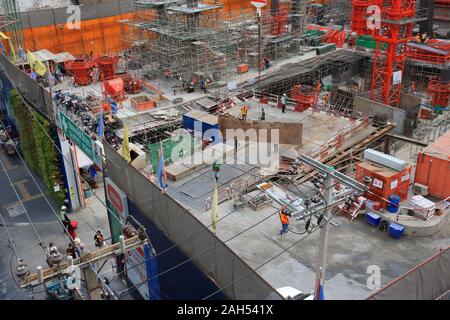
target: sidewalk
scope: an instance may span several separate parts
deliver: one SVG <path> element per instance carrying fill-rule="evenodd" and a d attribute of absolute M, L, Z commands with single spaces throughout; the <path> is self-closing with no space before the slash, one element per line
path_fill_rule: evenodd
<path fill-rule="evenodd" d="M 36 272 L 36 266 L 48 267 L 46 261 L 46 254 L 39 244 L 38 236 L 46 247 L 52 241 L 63 255 L 69 243 L 69 237 L 64 231 L 53 211 L 59 213 L 59 208 L 53 201 L 39 178 L 33 174 L 44 195 L 39 190 L 18 156 L 8 157 L 0 148 L 0 159 L 5 166 L 7 174 L 0 165 L 0 213 L 4 219 L 15 245 L 18 254 L 29 267 L 30 272 Z M 110 232 L 106 208 L 101 202 L 105 203 L 104 185 L 100 182 L 95 194 L 99 197 L 92 196 L 86 200 L 87 207 L 68 215 L 70 219 L 78 221 L 77 235 L 85 245 L 85 251 L 95 250 L 94 237 L 96 231 L 101 230 L 109 245 Z M 6 231 L 0 220 L 0 299 L 29 299 L 29 293 L 15 284 L 12 275 L 17 264 L 17 260 L 9 243 Z M 112 278 L 113 259 L 109 259 L 99 273 L 102 277 Z M 33 290 L 39 294 L 33 294 L 33 299 L 45 299 L 46 295 L 43 291 L 43 286 L 39 286 Z M 126 285 L 122 280 L 117 279 L 110 285 L 119 291 L 125 289 Z M 23 209 L 8 179 L 8 174 L 14 186 L 26 210 Z M 32 221 L 38 235 L 34 231 L 28 219 L 27 214 Z"/>

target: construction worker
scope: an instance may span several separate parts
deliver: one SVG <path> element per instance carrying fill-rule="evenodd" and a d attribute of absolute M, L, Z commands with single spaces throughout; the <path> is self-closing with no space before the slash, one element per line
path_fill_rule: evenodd
<path fill-rule="evenodd" d="M 240 112 L 240 117 L 242 120 L 246 120 L 247 118 L 248 111 L 249 107 L 245 105 L 241 107 Z"/>
<path fill-rule="evenodd" d="M 282 109 L 282 113 L 285 113 L 287 101 L 287 97 L 286 93 L 284 93 L 281 98 Z"/>
<path fill-rule="evenodd" d="M 282 225 L 282 230 L 280 231 L 280 235 L 282 235 L 288 232 L 289 220 L 288 216 L 289 217 L 291 217 L 291 213 L 288 210 L 286 206 L 284 206 L 279 210 L 279 214 Z"/>
<path fill-rule="evenodd" d="M 201 79 L 200 84 L 201 91 L 202 89 L 206 95 L 207 92 L 206 91 L 206 83 L 204 79 Z"/>
<path fill-rule="evenodd" d="M 215 178 L 216 182 L 218 180 L 218 176 L 220 169 L 220 165 L 218 161 L 216 159 L 213 163 L 212 168 L 215 174 Z"/>
<path fill-rule="evenodd" d="M 417 43 L 421 43 L 421 38 L 419 33 L 417 33 L 415 37 L 415 42 Z"/>
<path fill-rule="evenodd" d="M 260 120 L 263 121 L 265 120 L 265 111 L 263 107 L 261 110 L 261 115 Z"/>
<path fill-rule="evenodd" d="M 425 43 L 426 40 L 428 35 L 426 34 L 428 33 L 424 32 L 421 37 L 421 42 L 424 43 Z"/>
<path fill-rule="evenodd" d="M 411 91 L 414 92 L 416 91 L 416 85 L 415 81 L 411 81 Z"/>

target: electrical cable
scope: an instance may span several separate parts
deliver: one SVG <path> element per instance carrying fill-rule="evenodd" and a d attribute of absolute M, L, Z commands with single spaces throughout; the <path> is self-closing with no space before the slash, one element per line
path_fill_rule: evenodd
<path fill-rule="evenodd" d="M 74 246 L 77 248 L 78 252 L 82 252 L 81 248 L 75 243 L 74 239 L 66 227 L 62 222 L 48 199 L 42 190 L 32 174 L 24 160 L 15 146 L 14 147 L 20 159 L 24 165 L 28 172 L 32 178 L 38 189 L 41 193 L 49 206 L 51 210 L 66 233 Z M 101 277 L 95 270 L 95 269 L 90 262 L 88 264 L 92 270 L 102 282 L 103 283 L 104 283 L 103 279 Z M 105 283 L 105 285 L 111 292 L 113 290 L 108 287 Z M 48 255 L 47 250 L 43 249 L 46 253 Z M 0 121 L 2 125 L 3 129 L 4 128 L 3 123 Z M 113 297 L 116 297 L 115 293 L 113 293 Z M 3 167 L 3 164 L 0 159 L 0 161 Z M 7 134 L 10 139 L 8 132 Z M 41 243 L 43 244 L 42 240 Z M 3 221 L 3 216 L 2 219 Z"/>
<path fill-rule="evenodd" d="M 2 214 L 0 214 L 0 217 L 2 221 L 2 223 L 6 231 L 8 239 L 8 241 L 11 246 L 12 250 L 13 250 L 15 255 L 16 255 L 17 259 L 20 259 L 20 256 L 14 243 L 14 241 L 10 234 L 6 223 L 4 219 Z"/>
<path fill-rule="evenodd" d="M 48 254 L 48 250 L 45 246 L 43 241 L 36 229 L 29 215 L 27 210 L 24 205 L 7 171 L 4 165 L 2 160 L 0 160 L 0 163 L 15 194 L 27 217 L 28 221 L 29 221 L 31 226 L 39 241 L 39 243 L 38 243 L 45 253 Z M 3 216 L 2 219 L 3 221 Z"/>
<path fill-rule="evenodd" d="M 54 146 L 56 149 L 61 155 L 61 156 L 66 162 L 69 165 L 82 181 L 84 181 L 89 189 L 93 194 L 106 209 L 111 214 L 110 216 L 115 218 L 123 227 L 124 225 L 111 209 L 109 209 L 107 205 L 96 195 L 94 191 L 89 185 L 86 179 L 83 177 L 81 175 L 74 167 L 68 159 L 63 155 L 62 151 L 53 140 L 49 135 L 45 129 L 36 117 L 36 116 L 30 108 L 30 107 L 23 96 L 22 96 L 20 92 L 17 91 L 21 99 L 35 120 L 49 140 Z M 7 74 L 5 73 L 11 83 L 13 83 Z M 2 65 L 0 64 L 4 72 L 6 72 L 5 71 Z"/>
<path fill-rule="evenodd" d="M 220 288 L 211 294 L 201 299 L 205 300 L 213 296 L 231 286 L 235 283 L 240 281 L 251 274 L 256 272 L 256 271 L 269 263 L 284 253 L 291 249 L 299 243 L 310 236 L 317 231 L 317 230 L 321 228 L 318 225 L 318 227 L 305 236 L 296 241 L 291 245 L 277 254 L 276 255 L 257 267 L 251 269 L 253 270 L 249 272 L 240 278 L 232 282 L 225 286 Z"/>
<path fill-rule="evenodd" d="M 209 249 L 184 261 L 168 269 L 149 279 L 148 278 L 140 283 L 135 285 L 134 286 L 123 291 L 119 292 L 119 297 L 123 295 L 123 294 L 135 289 L 143 285 L 148 281 L 172 271 L 188 262 L 205 254 L 221 245 L 226 243 L 226 242 L 230 241 L 246 232 L 247 231 L 255 227 L 268 219 L 280 211 L 276 207 L 276 211 L 265 218 L 259 221 L 248 228 L 242 231 L 228 239 L 223 241 L 220 243 Z M 328 207 L 328 204 L 324 209 L 325 211 Z M 136 267 L 138 265 L 136 265 L 132 267 Z M 270 205 L 268 206 L 275 207 L 271 205 Z"/>

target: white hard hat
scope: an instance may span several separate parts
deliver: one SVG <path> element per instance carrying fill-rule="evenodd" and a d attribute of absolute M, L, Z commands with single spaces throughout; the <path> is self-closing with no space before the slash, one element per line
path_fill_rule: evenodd
<path fill-rule="evenodd" d="M 76 245 L 80 245 L 81 241 L 79 238 L 75 238 L 74 241 L 74 242 Z"/>
<path fill-rule="evenodd" d="M 66 206 L 62 206 L 61 209 L 62 210 L 67 210 L 67 207 Z"/>
<path fill-rule="evenodd" d="M 283 96 L 286 96 L 288 94 L 284 93 Z"/>

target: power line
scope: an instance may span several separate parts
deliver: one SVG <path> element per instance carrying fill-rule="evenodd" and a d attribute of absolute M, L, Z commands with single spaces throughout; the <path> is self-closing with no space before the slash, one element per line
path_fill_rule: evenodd
<path fill-rule="evenodd" d="M 24 160 L 15 146 L 13 145 L 22 162 L 30 175 L 49 206 L 54 215 L 56 216 L 57 220 L 63 228 L 66 233 L 74 246 L 81 252 L 81 250 L 79 246 L 75 243 L 74 239 L 66 227 L 61 221 L 53 207 L 35 179 Z M 88 262 L 88 264 L 91 269 L 96 275 L 98 279 L 100 279 L 105 286 L 112 294 L 115 299 L 116 299 L 116 295 L 115 294 L 112 290 L 105 282 L 97 272 L 90 262 Z M 3 128 L 4 128 L 3 124 L 0 120 L 0 124 L 1 123 Z M 43 248 L 47 255 L 47 251 Z M 7 134 L 10 139 L 8 132 Z M 2 165 L 3 167 L 3 163 L 1 163 Z M 2 219 L 3 221 L 3 216 Z M 43 245 L 42 241 L 41 242 Z"/>
<path fill-rule="evenodd" d="M 174 245 L 152 257 L 153 258 L 157 257 L 166 252 L 174 248 L 191 239 L 197 235 L 208 230 L 213 225 L 211 224 L 206 228 L 201 230 L 190 237 Z M 328 204 L 324 196 L 318 191 L 309 186 L 305 186 L 308 188 L 318 193 L 322 197 L 326 207 L 321 210 L 325 210 L 328 208 Z M 187 260 L 174 267 L 163 272 L 163 273 L 171 271 L 179 266 L 183 265 L 183 264 L 188 262 L 197 257 L 198 256 L 194 256 Z M 133 266 L 126 270 L 130 270 L 139 266 L 150 260 L 151 259 L 147 259 Z M 223 217 L 216 222 L 218 222 L 222 220 L 238 210 L 240 208 L 236 208 Z M 273 205 L 269 204 L 267 205 L 274 208 L 277 210 L 274 214 L 278 212 L 278 208 Z M 235 237 L 239 235 L 239 234 L 223 242 L 224 243 L 231 240 Z M 304 194 L 294 185 L 300 194 Z M 215 248 L 214 247 L 209 250 L 199 255 L 201 255 Z M 117 275 L 125 272 L 125 270 L 118 273 Z M 141 283 L 137 286 L 144 284 L 146 280 Z M 310 218 L 313 214 L 312 212 L 309 214 Z M 300 234 L 302 233 L 292 232 L 295 234 Z M 254 225 L 255 226 L 263 221 L 261 221 Z M 253 226 L 248 229 L 243 232 L 248 230 L 253 227 Z"/>
<path fill-rule="evenodd" d="M 309 233 L 295 242 L 290 246 L 280 252 L 276 255 L 265 262 L 259 266 L 253 269 L 242 277 L 236 280 L 221 288 L 209 295 L 203 298 L 202 300 L 205 300 L 211 297 L 224 290 L 235 283 L 240 281 L 251 274 L 255 272 L 259 269 L 275 259 L 298 244 L 299 243 L 310 236 L 316 231 L 322 227 L 318 226 L 314 230 Z"/>
<path fill-rule="evenodd" d="M 15 194 L 26 215 L 35 234 L 39 241 L 39 244 L 46 254 L 48 253 L 43 241 L 36 229 L 29 215 L 27 210 L 24 205 L 15 187 L 4 165 L 2 160 L 0 160 L 0 163 L 2 167 Z M 2 219 L 3 221 L 3 216 Z"/>
<path fill-rule="evenodd" d="M 149 279 L 148 278 L 140 283 L 134 286 L 119 293 L 119 297 L 124 293 L 128 292 L 132 290 L 136 289 L 142 285 L 146 282 L 155 278 L 163 275 L 180 267 L 186 263 L 205 254 L 221 245 L 222 245 L 240 236 L 247 231 L 255 227 L 268 219 L 277 213 L 280 210 L 272 205 L 268 205 L 277 209 L 276 210 L 276 211 L 268 216 L 259 221 L 251 226 L 238 233 L 230 238 L 224 241 L 222 241 L 218 244 L 211 248 L 182 262 L 167 270 Z M 312 213 L 309 214 L 312 215 Z"/>
<path fill-rule="evenodd" d="M 0 214 L 0 217 L 2 221 L 2 223 L 6 231 L 8 239 L 9 244 L 10 244 L 13 251 L 17 258 L 18 259 L 20 259 L 20 256 L 15 246 L 14 241 L 12 237 L 9 232 L 7 225 L 5 222 L 5 221 L 2 214 Z"/>
<path fill-rule="evenodd" d="M 17 91 L 21 99 L 24 103 L 28 110 L 49 140 L 54 146 L 56 149 L 61 155 L 61 156 L 73 170 L 77 174 L 80 179 L 84 181 L 89 189 L 93 194 L 106 209 L 111 214 L 110 216 L 114 217 L 123 227 L 124 225 L 120 219 L 121 218 L 116 217 L 114 213 L 95 193 L 92 189 L 87 182 L 87 180 L 83 177 L 81 175 L 74 167 L 68 159 L 63 155 L 62 151 L 53 140 L 49 135 L 45 129 L 36 117 L 35 115 L 26 101 L 23 97 L 20 92 Z M 0 65 L 11 83 L 12 83 L 11 79 L 6 73 L 2 65 L 0 63 Z"/>

